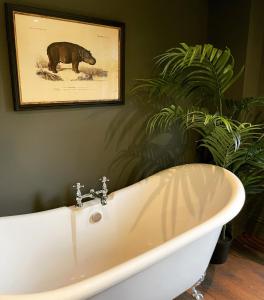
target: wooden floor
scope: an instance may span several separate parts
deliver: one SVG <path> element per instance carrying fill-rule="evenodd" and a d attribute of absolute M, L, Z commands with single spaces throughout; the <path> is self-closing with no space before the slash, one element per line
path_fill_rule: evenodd
<path fill-rule="evenodd" d="M 204 300 L 264 300 L 264 266 L 263 261 L 258 260 L 254 260 L 248 255 L 240 251 L 233 249 L 230 254 L 226 263 L 222 265 L 210 265 L 207 271 L 206 277 L 200 289 L 204 295 Z M 189 291 L 174 299 L 177 300 L 193 300 L 190 291 Z"/>

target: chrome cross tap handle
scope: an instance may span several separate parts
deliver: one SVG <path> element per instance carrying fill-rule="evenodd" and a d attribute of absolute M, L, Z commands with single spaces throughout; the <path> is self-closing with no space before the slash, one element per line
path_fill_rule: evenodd
<path fill-rule="evenodd" d="M 82 207 L 83 205 L 82 200 L 83 196 L 82 198 L 81 188 L 85 187 L 83 186 L 85 185 L 81 185 L 78 181 L 78 183 L 75 183 L 77 184 L 72 186 L 75 188 L 76 188 L 76 205 L 74 206 L 78 207 Z"/>
<path fill-rule="evenodd" d="M 102 181 L 101 182 L 105 183 L 109 181 L 111 181 L 105 176 L 104 176 L 98 180 Z"/>
<path fill-rule="evenodd" d="M 108 191 L 106 182 L 107 182 L 111 181 L 105 176 L 104 176 L 98 180 L 102 182 L 102 190 L 106 191 L 107 194 Z"/>
<path fill-rule="evenodd" d="M 99 179 L 102 183 L 102 190 L 98 192 L 101 194 L 101 203 L 102 205 L 106 205 L 107 203 L 107 199 L 108 197 L 107 192 L 108 194 L 107 182 L 111 181 L 105 176 L 104 176 L 100 179 Z"/>

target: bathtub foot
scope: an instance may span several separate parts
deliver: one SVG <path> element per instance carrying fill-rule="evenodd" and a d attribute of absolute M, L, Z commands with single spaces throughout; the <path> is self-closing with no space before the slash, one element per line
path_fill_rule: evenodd
<path fill-rule="evenodd" d="M 192 287 L 192 295 L 195 300 L 200 300 L 204 299 L 204 297 L 202 293 L 198 290 L 196 288 L 204 281 L 205 275 L 206 274 L 203 274 L 196 284 Z"/>

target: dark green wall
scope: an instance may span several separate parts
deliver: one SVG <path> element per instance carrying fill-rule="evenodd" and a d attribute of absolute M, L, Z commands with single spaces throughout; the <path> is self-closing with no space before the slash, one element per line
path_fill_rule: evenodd
<path fill-rule="evenodd" d="M 1 143 L 0 154 L 0 216 L 18 214 L 72 204 L 74 200 L 71 186 L 73 182 L 80 181 L 90 187 L 95 185 L 98 178 L 104 174 L 111 178 L 111 186 L 122 187 L 118 175 L 119 170 L 109 171 L 109 166 L 118 153 L 115 147 L 106 147 L 105 138 L 116 115 L 122 113 L 124 106 L 111 107 L 45 110 L 39 111 L 17 112 L 13 111 L 7 48 L 6 41 L 3 5 L 4 1 L 0 0 L 0 8 L 0 46 L 0 139 Z M 45 0 L 41 1 L 11 1 L 16 3 L 97 17 L 122 21 L 126 23 L 126 92 L 135 78 L 146 77 L 151 73 L 153 63 L 152 58 L 161 52 L 179 42 L 184 41 L 188 43 L 200 43 L 205 42 L 207 33 L 207 0 L 165 0 L 161 1 L 139 0 L 128 1 L 118 0 L 91 0 L 87 1 L 75 0 Z M 133 140 L 133 131 L 128 131 L 127 141 Z M 127 106 L 131 99 L 126 95 Z M 125 144 L 120 147 L 126 148 Z"/>
<path fill-rule="evenodd" d="M 246 62 L 248 38 L 249 25 L 251 5 L 251 0 L 223 0 L 219 1 L 213 0 L 209 0 L 208 4 L 208 42 L 212 43 L 216 47 L 224 49 L 226 47 L 230 48 L 235 60 L 235 70 L 237 73 Z M 236 98 L 243 97 L 244 74 L 239 80 L 229 91 L 228 97 L 229 96 Z"/>
<path fill-rule="evenodd" d="M 264 4 L 263 0 L 223 0 L 219 1 L 213 0 L 209 0 L 208 11 L 208 41 L 219 47 L 223 47 L 227 46 L 231 49 L 235 59 L 237 72 L 243 64 L 245 67 L 245 72 L 238 82 L 230 89 L 228 96 L 239 100 L 243 97 L 258 96 L 264 96 L 264 35 L 263 31 L 264 21 L 263 14 Z M 239 234 L 243 231 L 263 238 L 264 234 L 264 217 L 263 194 L 248 197 L 245 205 L 233 224 L 234 224 L 234 233 Z M 263 108 L 247 113 L 248 121 L 252 121 L 256 116 L 256 111 L 259 117 L 255 122 L 263 122 L 264 113 Z"/>
<path fill-rule="evenodd" d="M 253 0 L 251 4 L 250 17 L 248 36 L 247 50 L 247 54 L 245 62 L 245 66 L 246 68 L 245 72 L 244 89 L 243 89 L 245 97 L 264 95 L 264 89 L 263 85 L 264 81 L 264 70 L 263 65 L 264 61 L 264 34 L 263 30 L 264 24 L 263 12 L 264 8 L 264 2 L 261 0 Z"/>

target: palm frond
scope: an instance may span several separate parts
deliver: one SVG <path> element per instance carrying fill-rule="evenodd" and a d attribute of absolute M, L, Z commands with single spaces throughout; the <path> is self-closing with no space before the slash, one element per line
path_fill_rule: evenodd
<path fill-rule="evenodd" d="M 263 124 L 256 125 L 252 123 L 263 123 L 263 113 L 258 122 L 251 119 L 253 108 L 264 106 L 264 97 L 250 97 L 237 101 L 226 99 L 225 93 L 244 72 L 243 66 L 238 73 L 234 72 L 235 61 L 229 48 L 219 49 L 210 44 L 190 46 L 182 42 L 178 47 L 172 48 L 157 57 L 156 62 L 159 72 L 156 77 L 148 79 L 138 79 L 132 91 L 133 93 L 144 92 L 146 96 L 145 103 L 153 108 L 147 123 L 147 133 L 151 135 L 161 132 L 170 131 L 170 134 L 178 134 L 180 128 L 182 132 L 195 131 L 201 135 L 197 144 L 200 149 L 204 149 L 211 154 L 207 157 L 213 163 L 228 169 L 237 175 L 245 186 L 247 193 L 256 193 L 264 190 L 264 143 Z M 146 161 L 147 169 L 153 170 L 159 163 L 160 152 L 156 157 L 152 152 L 151 146 L 148 151 L 140 153 L 132 153 L 126 157 L 135 156 L 136 161 L 140 156 L 139 161 Z M 121 133 L 122 137 L 129 127 L 128 124 Z M 173 160 L 173 156 L 167 156 L 168 161 Z M 133 119 L 126 117 L 129 124 Z M 145 117 L 149 115 L 146 111 Z"/>
<path fill-rule="evenodd" d="M 264 168 L 260 169 L 256 168 L 255 167 L 251 168 L 248 166 L 245 168 L 237 174 L 240 179 L 242 182 L 248 195 L 253 195 L 264 192 Z"/>
<path fill-rule="evenodd" d="M 184 109 L 180 106 L 171 105 L 171 106 L 163 108 L 161 111 L 155 114 L 149 119 L 147 127 L 147 131 L 150 135 L 156 131 L 168 131 L 173 125 L 179 121 L 183 125 L 184 129 L 193 129 L 204 135 L 209 132 L 215 127 L 219 125 L 223 125 L 227 131 L 232 132 L 233 128 L 237 128 L 237 122 L 234 121 L 218 114 L 209 114 L 207 110 L 203 108 L 196 107 L 192 107 L 188 109 Z"/>
<path fill-rule="evenodd" d="M 216 164 L 221 166 L 230 170 L 234 173 L 238 175 L 240 170 L 246 165 L 250 165 L 253 167 L 254 163 L 256 168 L 264 169 L 264 157 L 263 159 L 264 150 L 263 145 L 258 147 L 256 146 L 260 140 L 263 133 L 263 127 L 260 125 L 253 125 L 249 123 L 242 123 L 234 128 L 232 132 L 227 131 L 225 127 L 218 126 L 208 135 L 202 139 L 202 146 L 208 149 L 211 153 L 213 157 Z"/>
<path fill-rule="evenodd" d="M 218 101 L 218 109 L 222 111 L 221 100 L 225 91 L 240 77 L 244 70 L 243 66 L 241 69 L 235 76 L 234 71 L 234 59 L 229 48 L 223 50 L 216 48 L 209 44 L 192 46 L 189 46 L 182 42 L 179 47 L 170 49 L 164 53 L 157 57 L 157 63 L 162 69 L 161 74 L 162 78 L 173 78 L 175 81 L 180 83 L 181 89 L 187 96 L 190 95 L 198 90 L 204 89 Z"/>
<path fill-rule="evenodd" d="M 217 114 L 213 115 L 203 111 L 195 110 L 184 111 L 182 108 L 172 105 L 163 109 L 149 120 L 147 129 L 150 134 L 156 131 L 168 131 L 177 123 L 182 125 L 187 130 L 194 130 L 200 133 L 202 138 L 199 146 L 208 149 L 217 165 L 227 168 L 234 172 L 240 169 L 242 165 L 249 164 L 249 161 L 252 166 L 256 163 L 252 157 L 263 159 L 263 143 L 257 148 L 258 141 L 262 141 L 263 131 L 262 125 L 253 125 L 249 123 L 240 123 L 223 116 Z"/>
<path fill-rule="evenodd" d="M 147 131 L 150 135 L 157 131 L 160 132 L 165 132 L 169 130 L 178 120 L 182 120 L 182 119 L 184 115 L 184 111 L 181 106 L 177 106 L 171 105 L 171 106 L 163 108 L 161 111 L 153 115 L 149 120 L 147 124 Z"/>
<path fill-rule="evenodd" d="M 226 112 L 230 117 L 234 118 L 239 119 L 242 121 L 243 117 L 241 114 L 242 113 L 248 114 L 251 110 L 260 107 L 264 107 L 264 99 L 263 95 L 258 97 L 249 97 L 241 99 L 242 100 L 224 99 L 224 101 Z"/>
<path fill-rule="evenodd" d="M 147 91 L 150 97 L 161 96 L 167 96 L 175 98 L 174 104 L 179 98 L 192 99 L 194 106 L 203 103 L 209 98 L 216 106 L 218 110 L 222 113 L 222 100 L 224 92 L 240 77 L 243 72 L 243 68 L 236 74 L 234 74 L 234 59 L 229 48 L 223 50 L 216 48 L 209 44 L 202 45 L 190 46 L 182 42 L 179 47 L 170 49 L 156 58 L 156 63 L 161 70 L 159 76 L 148 79 L 138 79 L 131 92 L 138 92 L 143 90 Z"/>

